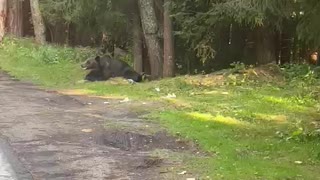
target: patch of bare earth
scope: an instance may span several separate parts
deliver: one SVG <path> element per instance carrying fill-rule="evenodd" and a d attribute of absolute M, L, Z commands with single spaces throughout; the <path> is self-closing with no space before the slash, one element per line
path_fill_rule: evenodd
<path fill-rule="evenodd" d="M 280 83 L 284 81 L 284 78 L 280 68 L 276 65 L 274 64 L 268 64 L 262 66 L 246 68 L 245 69 L 237 70 L 230 69 L 218 71 L 210 74 L 205 75 L 189 76 L 186 77 L 186 82 L 193 85 L 209 87 L 212 86 L 219 86 L 232 83 L 251 81 L 268 82 L 276 82 Z"/>
<path fill-rule="evenodd" d="M 65 95 L 50 91 L 41 90 L 31 84 L 16 81 L 7 75 L 0 72 L 0 134 L 6 137 L 19 160 L 30 173 L 34 179 L 73 179 L 77 180 L 84 179 L 135 179 L 139 180 L 160 179 L 168 179 L 173 174 L 178 174 L 171 168 L 182 166 L 181 161 L 173 160 L 154 155 L 154 151 L 160 149 L 170 152 L 183 152 L 194 153 L 196 149 L 192 143 L 179 140 L 167 135 L 157 124 L 141 120 L 134 109 L 142 109 L 146 111 L 153 107 L 160 108 L 159 104 L 136 102 L 94 97 L 87 97 L 80 94 L 76 95 L 69 94 Z M 174 176 L 174 179 L 185 179 L 185 176 Z"/>

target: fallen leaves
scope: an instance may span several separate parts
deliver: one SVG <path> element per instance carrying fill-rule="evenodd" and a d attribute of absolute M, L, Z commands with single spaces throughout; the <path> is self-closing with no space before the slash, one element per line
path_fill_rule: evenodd
<path fill-rule="evenodd" d="M 302 161 L 295 161 L 294 163 L 299 165 L 303 163 Z"/>
<path fill-rule="evenodd" d="M 187 171 L 183 171 L 179 173 L 177 174 L 179 175 L 183 175 L 187 173 Z"/>
<path fill-rule="evenodd" d="M 82 129 L 81 131 L 86 133 L 90 133 L 93 132 L 93 129 Z"/>
<path fill-rule="evenodd" d="M 125 98 L 125 99 L 120 101 L 120 103 L 125 103 L 130 101 L 130 99 L 129 98 Z"/>

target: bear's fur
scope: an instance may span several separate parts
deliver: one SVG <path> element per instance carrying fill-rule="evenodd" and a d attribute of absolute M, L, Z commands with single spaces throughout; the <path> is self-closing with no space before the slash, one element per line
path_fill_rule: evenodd
<path fill-rule="evenodd" d="M 116 60 L 111 58 L 107 56 L 96 56 L 95 58 L 91 58 L 87 59 L 85 63 L 81 65 L 81 67 L 87 70 L 91 70 L 87 76 L 85 78 L 86 80 L 91 81 L 105 81 L 113 77 L 122 77 L 126 79 L 130 79 L 136 82 L 141 82 L 143 79 L 143 73 L 142 75 L 133 70 L 126 62 L 120 60 Z"/>
<path fill-rule="evenodd" d="M 92 70 L 86 75 L 85 80 L 93 82 L 96 81 L 104 81 L 107 79 L 104 79 L 103 73 L 99 70 Z"/>

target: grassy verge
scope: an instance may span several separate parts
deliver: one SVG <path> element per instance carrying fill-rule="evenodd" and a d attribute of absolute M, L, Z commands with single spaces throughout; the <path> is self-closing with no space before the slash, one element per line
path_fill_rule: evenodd
<path fill-rule="evenodd" d="M 172 133 L 197 142 L 204 150 L 215 154 L 209 158 L 194 158 L 187 162 L 190 169 L 196 170 L 203 175 L 203 178 L 224 179 L 320 179 L 320 138 L 319 134 L 320 120 L 319 80 L 314 79 L 306 68 L 291 68 L 285 71 L 290 80 L 283 83 L 261 82 L 257 81 L 248 83 L 230 83 L 239 85 L 205 86 L 196 85 L 187 82 L 185 77 L 180 77 L 154 82 L 133 85 L 125 84 L 113 84 L 108 82 L 92 83 L 79 83 L 85 73 L 80 67 L 80 62 L 90 54 L 91 50 L 66 48 L 51 46 L 38 46 L 33 44 L 28 40 L 6 39 L 0 49 L 0 67 L 20 79 L 28 80 L 45 87 L 57 89 L 70 89 L 82 91 L 92 94 L 101 95 L 128 97 L 135 99 L 159 100 L 161 96 L 165 96 L 169 93 L 175 93 L 178 97 L 168 100 L 172 106 L 162 111 L 154 111 L 149 117 L 158 121 Z M 157 87 L 161 91 L 156 91 Z"/>

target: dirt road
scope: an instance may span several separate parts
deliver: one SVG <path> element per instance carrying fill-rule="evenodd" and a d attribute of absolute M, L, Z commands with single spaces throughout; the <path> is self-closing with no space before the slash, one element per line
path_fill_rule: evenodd
<path fill-rule="evenodd" d="M 131 102 L 121 103 L 117 100 L 110 100 L 80 96 L 68 96 L 42 90 L 28 83 L 17 81 L 0 71 L 0 139 L 5 140 L 9 146 L 5 149 L 12 154 L 10 160 L 19 179 L 33 179 L 40 180 L 59 179 L 92 180 L 106 179 L 110 180 L 117 179 L 135 179 L 139 180 L 150 179 L 167 179 L 164 171 L 174 165 L 170 161 L 151 156 L 154 149 L 166 149 L 172 151 L 179 151 L 186 148 L 186 144 L 178 141 L 160 132 L 151 135 L 146 129 L 155 126 L 154 124 L 147 124 L 134 113 L 133 109 L 143 106 L 149 107 L 151 105 Z M 125 129 L 137 130 L 136 132 Z"/>

